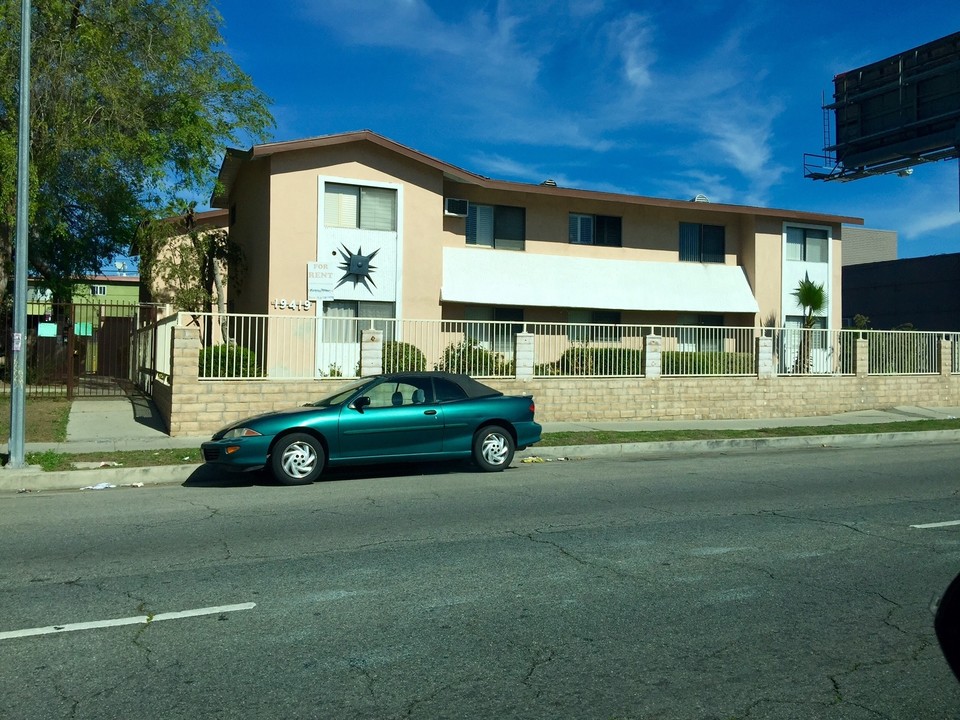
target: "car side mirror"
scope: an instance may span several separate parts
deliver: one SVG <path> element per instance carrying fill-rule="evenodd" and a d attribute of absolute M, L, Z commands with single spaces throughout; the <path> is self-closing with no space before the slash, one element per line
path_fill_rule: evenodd
<path fill-rule="evenodd" d="M 371 404 L 371 398 L 368 396 L 362 396 L 353 401 L 352 406 L 353 408 L 362 413 L 364 408 Z"/>

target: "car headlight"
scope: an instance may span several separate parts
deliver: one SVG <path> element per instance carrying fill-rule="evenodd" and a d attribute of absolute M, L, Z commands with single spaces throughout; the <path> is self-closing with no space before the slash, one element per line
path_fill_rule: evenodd
<path fill-rule="evenodd" d="M 245 427 L 239 427 L 231 429 L 224 434 L 222 439 L 232 439 L 246 437 L 260 436 L 263 434 L 251 428 Z"/>

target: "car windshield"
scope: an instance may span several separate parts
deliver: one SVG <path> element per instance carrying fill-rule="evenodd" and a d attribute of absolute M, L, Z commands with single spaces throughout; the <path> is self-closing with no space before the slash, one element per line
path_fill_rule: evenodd
<path fill-rule="evenodd" d="M 360 388 L 371 382 L 371 378 L 364 378 L 353 382 L 314 402 L 306 404 L 312 407 L 328 407 L 337 405 L 342 403 Z"/>

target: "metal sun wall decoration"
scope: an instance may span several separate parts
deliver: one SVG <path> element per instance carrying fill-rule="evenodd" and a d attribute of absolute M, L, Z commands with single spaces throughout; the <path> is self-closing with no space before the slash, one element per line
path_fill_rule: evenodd
<path fill-rule="evenodd" d="M 376 267 L 369 264 L 379 251 L 379 248 L 368 255 L 364 255 L 361 246 L 355 254 L 344 245 L 341 245 L 339 252 L 343 260 L 338 267 L 345 272 L 335 287 L 339 287 L 348 282 L 352 282 L 354 289 L 359 284 L 365 287 L 372 294 L 371 286 L 377 287 L 371 276 Z"/>

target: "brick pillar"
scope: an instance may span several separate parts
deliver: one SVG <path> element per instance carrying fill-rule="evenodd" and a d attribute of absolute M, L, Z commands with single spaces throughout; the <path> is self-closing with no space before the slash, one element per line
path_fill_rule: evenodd
<path fill-rule="evenodd" d="M 516 334 L 515 357 L 515 375 L 518 380 L 532 380 L 534 376 L 535 353 L 534 341 L 535 337 L 532 333 L 524 332 Z"/>
<path fill-rule="evenodd" d="M 200 429 L 196 419 L 200 398 L 199 366 L 201 349 L 200 330 L 197 326 L 190 327 L 177 326 L 172 329 L 171 346 L 169 413 L 165 419 L 171 436 L 196 434 Z"/>
<path fill-rule="evenodd" d="M 645 377 L 655 379 L 661 377 L 662 361 L 662 336 L 651 334 L 645 337 L 644 350 L 644 367 Z"/>
<path fill-rule="evenodd" d="M 380 374 L 383 372 L 383 331 L 372 329 L 362 331 L 361 344 L 360 374 L 362 377 Z"/>
<path fill-rule="evenodd" d="M 869 347 L 867 339 L 857 339 L 855 342 L 855 371 L 857 377 L 866 377 L 869 373 Z"/>
<path fill-rule="evenodd" d="M 171 376 L 174 382 L 179 380 L 196 381 L 199 376 L 199 363 L 201 346 L 200 337 L 200 329 L 196 327 L 186 327 L 178 326 L 173 328 L 173 336 L 171 346 Z"/>
<path fill-rule="evenodd" d="M 940 374 L 943 376 L 949 376 L 952 372 L 953 365 L 952 362 L 952 343 L 948 336 L 940 339 Z"/>
<path fill-rule="evenodd" d="M 776 371 L 773 359 L 773 341 L 772 337 L 766 336 L 756 338 L 755 348 L 756 366 L 758 378 L 771 378 L 776 376 Z"/>

